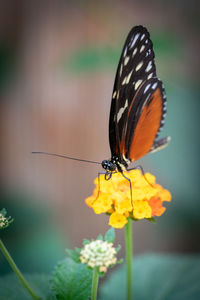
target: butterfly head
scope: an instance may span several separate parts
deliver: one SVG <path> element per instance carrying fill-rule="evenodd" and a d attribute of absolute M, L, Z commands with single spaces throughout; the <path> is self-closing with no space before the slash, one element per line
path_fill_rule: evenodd
<path fill-rule="evenodd" d="M 103 160 L 102 162 L 102 166 L 106 171 L 107 172 L 112 172 L 116 171 L 117 167 L 116 163 L 115 163 L 111 160 Z"/>
<path fill-rule="evenodd" d="M 108 160 L 103 160 L 102 162 L 102 166 L 106 171 L 106 173 L 109 178 L 112 176 L 109 177 L 108 174 L 110 174 L 118 172 L 122 172 L 126 170 L 128 165 L 125 161 L 121 162 L 119 160 L 118 156 L 114 155 L 116 156 L 112 156 L 112 158 Z"/>

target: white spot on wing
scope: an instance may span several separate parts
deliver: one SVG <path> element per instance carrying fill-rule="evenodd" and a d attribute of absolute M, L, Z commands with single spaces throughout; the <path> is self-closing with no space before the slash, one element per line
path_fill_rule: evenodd
<path fill-rule="evenodd" d="M 146 87 L 144 91 L 145 94 L 149 88 L 151 84 L 149 83 Z"/>
<path fill-rule="evenodd" d="M 140 39 L 142 42 L 143 38 L 144 40 L 145 34 L 143 34 Z"/>
<path fill-rule="evenodd" d="M 130 75 L 127 75 L 126 82 L 126 84 L 128 84 L 130 80 L 130 78 L 132 74 L 133 70 L 128 74 Z"/>
<path fill-rule="evenodd" d="M 140 50 L 140 53 L 144 51 L 143 50 L 145 49 L 145 46 L 143 44 Z"/>
<path fill-rule="evenodd" d="M 138 80 L 135 84 L 135 90 L 137 90 L 137 89 L 140 85 L 142 82 L 142 80 Z"/>
<path fill-rule="evenodd" d="M 153 74 L 154 73 L 150 73 L 147 78 L 148 79 L 152 78 Z"/>
<path fill-rule="evenodd" d="M 117 93 L 115 92 L 117 91 L 114 91 L 113 96 L 113 98 L 115 98 Z"/>
<path fill-rule="evenodd" d="M 124 64 L 125 66 L 128 62 L 130 57 L 128 55 L 127 57 L 125 57 Z"/>
<path fill-rule="evenodd" d="M 131 44 L 130 48 L 132 48 L 137 40 L 140 34 L 138 33 L 137 33 L 134 38 Z"/>
<path fill-rule="evenodd" d="M 149 56 L 151 53 L 151 49 L 148 49 L 146 53 L 145 57 Z"/>
<path fill-rule="evenodd" d="M 122 85 L 126 84 L 126 80 L 127 78 L 125 75 L 124 81 L 123 79 Z"/>
<path fill-rule="evenodd" d="M 135 70 L 137 71 L 142 67 L 143 63 L 143 61 L 141 61 L 137 66 Z"/>
<path fill-rule="evenodd" d="M 137 47 L 136 47 L 133 52 L 132 56 L 134 56 L 137 52 Z"/>
<path fill-rule="evenodd" d="M 152 66 L 152 61 L 149 61 L 149 62 L 145 70 L 145 72 L 149 72 L 151 70 Z"/>
<path fill-rule="evenodd" d="M 127 50 L 127 46 L 124 51 L 124 58 L 126 56 Z"/>
<path fill-rule="evenodd" d="M 123 65 L 121 63 L 120 70 L 120 77 L 122 75 Z"/>
<path fill-rule="evenodd" d="M 117 115 L 117 123 L 118 123 L 122 116 L 124 112 L 128 106 L 128 99 L 126 99 L 125 106 L 120 108 L 120 109 Z"/>
<path fill-rule="evenodd" d="M 152 89 L 155 89 L 157 87 L 158 83 L 156 82 L 152 85 Z"/>

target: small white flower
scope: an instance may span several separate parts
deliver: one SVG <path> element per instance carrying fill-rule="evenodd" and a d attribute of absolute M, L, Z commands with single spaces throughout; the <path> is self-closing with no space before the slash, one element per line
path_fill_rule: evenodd
<path fill-rule="evenodd" d="M 0 213 L 0 228 L 6 227 L 5 226 L 9 223 L 8 222 L 7 218 L 3 216 L 4 215 Z"/>
<path fill-rule="evenodd" d="M 84 246 L 80 253 L 80 259 L 82 263 L 86 263 L 89 266 L 93 268 L 95 267 L 99 267 L 99 271 L 102 272 L 106 272 L 108 267 L 111 265 L 115 264 L 117 262 L 117 258 L 115 257 L 116 253 L 116 249 L 114 248 L 112 243 L 108 243 L 107 241 L 97 240 L 95 240 Z"/>
<path fill-rule="evenodd" d="M 100 272 L 106 272 L 107 270 L 108 269 L 104 266 L 101 266 L 100 268 Z"/>

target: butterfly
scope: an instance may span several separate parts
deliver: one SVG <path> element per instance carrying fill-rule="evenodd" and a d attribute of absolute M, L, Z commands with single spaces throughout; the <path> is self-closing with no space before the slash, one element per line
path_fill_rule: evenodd
<path fill-rule="evenodd" d="M 155 64 L 153 46 L 149 33 L 146 28 L 140 25 L 133 27 L 129 33 L 125 42 L 119 62 L 116 74 L 112 96 L 109 124 L 109 139 L 111 154 L 111 158 L 107 160 L 103 160 L 102 163 L 88 160 L 80 159 L 53 153 L 33 151 L 34 154 L 43 154 L 65 158 L 89 163 L 100 164 L 106 172 L 105 179 L 109 180 L 114 172 L 121 172 L 124 177 L 129 180 L 122 172 L 127 170 L 130 163 L 135 161 L 147 154 L 161 149 L 167 146 L 171 137 L 165 137 L 158 140 L 158 135 L 164 124 L 166 113 L 166 96 L 164 87 L 162 81 L 157 77 Z"/>
<path fill-rule="evenodd" d="M 158 139 L 158 135 L 164 124 L 166 113 L 166 96 L 164 87 L 162 81 L 157 77 L 155 64 L 153 46 L 149 33 L 146 28 L 140 25 L 132 28 L 128 35 L 124 45 L 117 69 L 112 96 L 109 123 L 109 139 L 111 154 L 111 159 L 102 161 L 102 167 L 106 170 L 105 179 L 109 180 L 113 172 L 121 172 L 126 171 L 130 163 L 135 161 L 147 154 L 164 148 L 168 143 L 170 139 L 169 137 Z"/>

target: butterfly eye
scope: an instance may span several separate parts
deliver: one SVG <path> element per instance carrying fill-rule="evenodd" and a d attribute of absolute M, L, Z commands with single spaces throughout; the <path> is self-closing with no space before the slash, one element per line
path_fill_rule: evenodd
<path fill-rule="evenodd" d="M 107 160 L 103 160 L 102 163 L 102 167 L 106 170 L 111 171 L 115 171 L 116 169 L 116 164 L 112 162 Z"/>
<path fill-rule="evenodd" d="M 106 170 L 110 169 L 109 168 L 109 161 L 107 160 L 103 160 L 102 163 L 102 167 Z"/>

